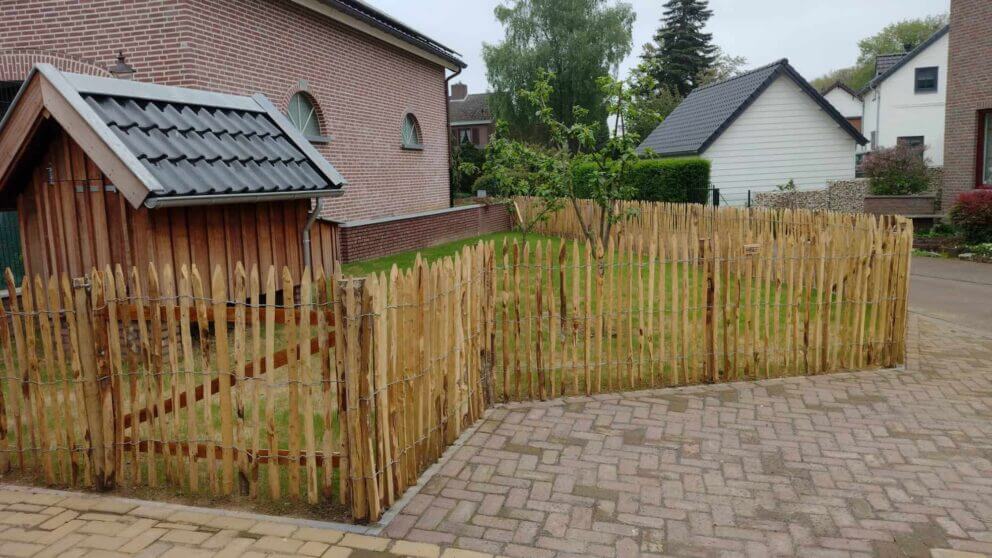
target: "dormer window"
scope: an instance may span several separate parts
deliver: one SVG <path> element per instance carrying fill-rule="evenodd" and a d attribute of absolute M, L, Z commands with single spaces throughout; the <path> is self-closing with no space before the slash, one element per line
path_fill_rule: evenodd
<path fill-rule="evenodd" d="M 934 93 L 938 91 L 938 67 L 926 67 L 915 69 L 915 93 Z"/>

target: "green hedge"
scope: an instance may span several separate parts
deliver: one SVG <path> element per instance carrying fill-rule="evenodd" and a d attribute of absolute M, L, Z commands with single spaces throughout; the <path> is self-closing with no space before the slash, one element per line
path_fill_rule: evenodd
<path fill-rule="evenodd" d="M 628 174 L 630 182 L 636 192 L 634 199 L 644 201 L 687 203 L 706 203 L 710 181 L 710 162 L 700 158 L 666 158 L 664 159 L 647 159 L 639 160 Z M 596 168 L 595 163 L 582 163 L 575 168 L 575 181 L 580 197 L 588 197 Z"/>

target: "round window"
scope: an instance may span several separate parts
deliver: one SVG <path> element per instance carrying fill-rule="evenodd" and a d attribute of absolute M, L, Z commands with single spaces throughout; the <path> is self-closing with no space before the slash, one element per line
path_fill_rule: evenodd
<path fill-rule="evenodd" d="M 418 122 L 413 114 L 407 114 L 404 121 L 403 130 L 403 147 L 411 149 L 422 149 L 422 133 Z"/>
<path fill-rule="evenodd" d="M 318 138 L 322 136 L 316 108 L 312 99 L 303 92 L 294 94 L 290 100 L 288 110 L 288 118 L 307 138 Z"/>

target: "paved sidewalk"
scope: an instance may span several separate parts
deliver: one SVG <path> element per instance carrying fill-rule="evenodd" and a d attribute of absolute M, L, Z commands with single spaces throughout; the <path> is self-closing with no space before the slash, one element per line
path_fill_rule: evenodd
<path fill-rule="evenodd" d="M 931 548 L 948 548 L 992 554 L 992 337 L 944 321 L 912 317 L 909 370 L 855 373 L 571 399 L 544 404 L 522 404 L 495 411 L 385 531 L 390 536 L 528 558 L 579 555 L 617 556 L 658 555 L 701 556 L 929 556 Z"/>
<path fill-rule="evenodd" d="M 186 506 L 137 501 L 105 496 L 0 485 L 0 557 L 74 557 L 107 558 L 130 556 L 171 558 L 232 557 L 258 558 L 262 557 L 299 556 L 334 558 L 394 558 L 402 556 L 457 558 L 477 558 L 476 554 L 450 549 L 444 552 L 436 545 L 391 540 L 338 530 L 314 522 L 190 508 Z"/>

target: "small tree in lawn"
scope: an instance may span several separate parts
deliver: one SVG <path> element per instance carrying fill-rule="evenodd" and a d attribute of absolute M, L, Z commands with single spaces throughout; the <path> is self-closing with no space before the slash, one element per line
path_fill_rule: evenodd
<path fill-rule="evenodd" d="M 526 216 L 520 215 L 521 228 L 525 233 L 566 204 L 572 205 L 585 238 L 595 246 L 597 259 L 601 257 L 615 225 L 630 215 L 621 209 L 621 201 L 631 199 L 636 192 L 626 177 L 637 158 L 638 135 L 626 133 L 625 125 L 634 115 L 635 110 L 630 102 L 630 88 L 621 82 L 605 77 L 597 80 L 604 97 L 607 111 L 615 118 L 613 133 L 603 146 L 596 150 L 596 124 L 587 124 L 584 117 L 589 113 L 584 107 L 574 107 L 573 112 L 580 117 L 576 123 L 569 125 L 558 119 L 549 104 L 552 92 L 549 73 L 543 73 L 530 90 L 521 91 L 519 96 L 534 105 L 538 122 L 546 129 L 550 145 L 546 148 L 538 148 L 508 139 L 500 132 L 488 148 L 485 173 L 493 177 L 503 196 L 528 196 L 539 199 L 539 209 Z M 576 183 L 576 166 L 587 161 L 595 162 L 595 172 L 581 185 Z M 580 199 L 588 198 L 600 210 L 591 222 L 581 211 Z"/>
<path fill-rule="evenodd" d="M 505 121 L 499 121 L 487 147 L 483 175 L 497 197 L 504 198 L 512 202 L 523 239 L 539 224 L 545 221 L 554 213 L 563 207 L 564 201 L 561 195 L 562 190 L 557 174 L 552 170 L 553 164 L 547 151 L 509 138 L 508 127 Z M 524 214 L 513 199 L 519 197 L 530 197 L 538 203 L 537 211 L 530 211 Z"/>
<path fill-rule="evenodd" d="M 586 223 L 579 209 L 578 201 L 573 191 L 570 197 L 586 238 L 601 248 L 607 244 L 614 226 L 621 221 L 633 216 L 631 212 L 622 210 L 622 201 L 629 200 L 635 196 L 636 190 L 629 179 L 629 173 L 639 158 L 636 149 L 640 139 L 637 133 L 628 133 L 627 126 L 629 122 L 657 116 L 644 114 L 652 107 L 639 107 L 633 103 L 629 84 L 603 76 L 598 82 L 607 104 L 607 111 L 614 119 L 614 128 L 609 139 L 603 147 L 590 153 L 589 157 L 597 166 L 589 190 L 591 199 L 599 208 L 598 223 Z"/>

